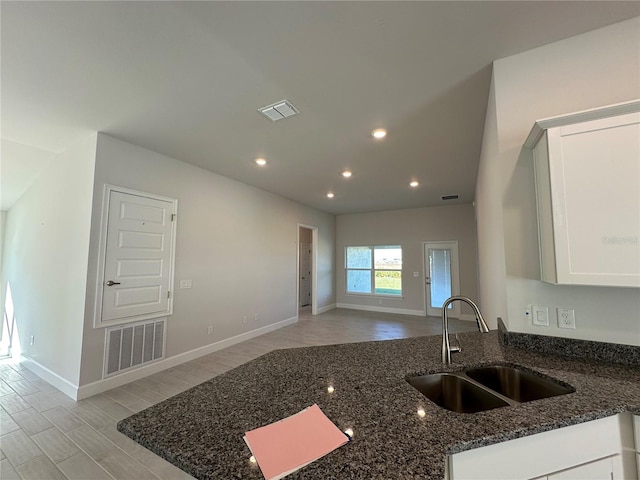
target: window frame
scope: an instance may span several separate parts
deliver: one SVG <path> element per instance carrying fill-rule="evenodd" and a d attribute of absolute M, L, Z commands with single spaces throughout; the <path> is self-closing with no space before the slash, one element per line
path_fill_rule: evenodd
<path fill-rule="evenodd" d="M 403 269 L 402 258 L 400 268 L 395 269 L 381 268 L 375 268 L 375 249 L 394 247 L 399 249 L 402 256 L 403 247 L 399 244 L 386 244 L 384 245 L 348 245 L 344 247 L 344 263 L 345 295 L 354 296 L 379 297 L 383 297 L 400 299 L 403 298 L 402 275 Z M 380 293 L 376 293 L 375 282 L 376 276 L 376 272 L 400 272 L 400 294 Z M 348 277 L 349 271 L 361 271 L 370 272 L 371 281 L 370 288 L 370 292 L 355 292 L 349 291 L 348 283 Z M 348 252 L 349 248 L 366 248 L 370 249 L 371 257 L 371 268 L 348 267 Z"/>

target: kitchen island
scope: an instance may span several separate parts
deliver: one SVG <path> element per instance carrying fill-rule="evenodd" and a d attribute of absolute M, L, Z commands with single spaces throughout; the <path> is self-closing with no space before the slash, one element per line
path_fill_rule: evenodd
<path fill-rule="evenodd" d="M 342 430 L 353 429 L 353 441 L 287 477 L 296 479 L 444 479 L 447 455 L 615 415 L 622 412 L 640 413 L 640 367 L 566 358 L 508 346 L 508 333 L 493 331 L 485 334 L 473 333 L 459 334 L 463 352 L 454 354 L 452 365 L 444 366 L 441 361 L 441 336 L 275 350 L 121 421 L 118 430 L 198 479 L 262 479 L 259 468 L 248 460 L 251 454 L 242 438 L 244 432 L 289 416 L 312 404 L 318 404 L 325 414 Z M 472 414 L 456 413 L 437 406 L 408 384 L 405 377 L 421 374 L 458 370 L 493 363 L 513 364 L 537 371 L 576 388 L 573 393 Z"/>

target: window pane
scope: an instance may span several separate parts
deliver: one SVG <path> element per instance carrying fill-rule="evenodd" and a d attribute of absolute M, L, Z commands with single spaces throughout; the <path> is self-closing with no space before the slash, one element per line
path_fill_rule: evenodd
<path fill-rule="evenodd" d="M 376 269 L 381 269 L 402 270 L 402 251 L 401 246 L 378 246 L 374 247 L 374 263 Z"/>
<path fill-rule="evenodd" d="M 375 294 L 396 295 L 402 295 L 401 280 L 401 271 L 375 271 Z"/>
<path fill-rule="evenodd" d="M 347 270 L 347 293 L 371 293 L 371 270 Z"/>
<path fill-rule="evenodd" d="M 346 268 L 361 268 L 370 269 L 372 261 L 371 247 L 365 246 L 358 246 L 356 247 L 347 247 L 346 252 Z"/>
<path fill-rule="evenodd" d="M 451 254 L 449 249 L 429 249 L 429 256 L 431 276 L 430 295 L 432 308 L 441 308 L 444 303 L 452 294 L 451 259 Z M 449 308 L 453 308 L 450 304 Z"/>

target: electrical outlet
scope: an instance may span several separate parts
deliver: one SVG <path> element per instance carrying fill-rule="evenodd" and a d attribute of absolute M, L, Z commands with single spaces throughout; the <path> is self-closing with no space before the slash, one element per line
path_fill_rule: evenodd
<path fill-rule="evenodd" d="M 549 326 L 549 322 L 548 307 L 541 307 L 533 305 L 532 308 L 532 324 L 536 326 Z"/>
<path fill-rule="evenodd" d="M 260 317 L 259 313 L 255 313 L 254 318 L 255 321 L 258 322 L 260 318 Z"/>
<path fill-rule="evenodd" d="M 576 329 L 575 318 L 575 311 L 572 309 L 561 308 L 557 308 L 558 327 L 566 329 Z"/>
<path fill-rule="evenodd" d="M 34 335 L 31 335 L 30 338 L 30 346 L 33 346 L 35 341 Z"/>
<path fill-rule="evenodd" d="M 214 326 L 212 325 L 210 325 L 207 330 L 207 334 L 209 335 L 213 334 L 214 330 Z"/>
<path fill-rule="evenodd" d="M 248 318 L 245 314 L 243 317 L 243 324 L 246 324 L 248 320 Z"/>

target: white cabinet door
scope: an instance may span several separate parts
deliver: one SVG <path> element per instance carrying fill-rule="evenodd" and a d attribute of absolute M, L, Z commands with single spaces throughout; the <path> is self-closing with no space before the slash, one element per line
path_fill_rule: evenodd
<path fill-rule="evenodd" d="M 532 140 L 535 130 L 526 142 L 533 147 L 534 153 L 542 280 L 558 284 L 563 284 L 640 287 L 640 281 L 640 139 L 640 112 L 611 116 L 610 108 L 596 112 L 592 111 L 577 118 L 589 118 L 599 114 L 606 117 L 562 125 L 563 117 L 540 121 L 537 140 Z M 575 121 L 575 116 L 565 117 L 567 122 Z M 560 124 L 547 128 L 543 125 Z"/>

